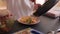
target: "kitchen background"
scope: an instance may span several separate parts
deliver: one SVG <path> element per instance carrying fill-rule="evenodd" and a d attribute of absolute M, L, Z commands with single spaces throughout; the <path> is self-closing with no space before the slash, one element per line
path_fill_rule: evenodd
<path fill-rule="evenodd" d="M 52 6 L 52 10 L 51 8 L 46 14 L 53 14 L 55 19 L 50 18 L 42 15 L 41 17 L 40 15 L 40 21 L 41 21 L 38 27 L 40 27 L 37 29 L 43 32 L 46 33 L 52 30 L 53 31 L 57 30 L 60 26 L 59 27 L 60 24 L 58 16 L 59 16 L 60 12 L 60 0 L 53 8 Z M 55 18 L 56 17 L 58 18 Z M 36 26 L 36 28 L 37 28 L 37 27 Z"/>
<path fill-rule="evenodd" d="M 57 30 L 58 28 L 60 28 L 60 21 L 59 21 L 59 18 L 55 18 L 56 19 L 49 18 L 44 16 L 40 16 L 40 20 L 41 20 L 39 28 L 40 27 L 40 29 L 42 32 L 47 33 L 49 31 L 53 30 L 54 31 L 54 30 Z M 51 9 L 46 14 L 49 12 L 50 13 L 56 15 L 55 17 L 57 17 L 60 16 L 60 1 Z M 7 8 L 6 6 L 4 6 L 6 10 Z M 0 4 L 0 9 L 2 9 Z M 5 5 L 3 4 L 3 5 Z M 6 5 L 8 5 L 6 4 Z"/>

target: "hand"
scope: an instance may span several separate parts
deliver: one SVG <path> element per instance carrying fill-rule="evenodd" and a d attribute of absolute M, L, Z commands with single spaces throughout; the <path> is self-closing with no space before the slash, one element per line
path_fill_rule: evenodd
<path fill-rule="evenodd" d="M 29 1 L 35 2 L 35 0 L 31 0 Z"/>

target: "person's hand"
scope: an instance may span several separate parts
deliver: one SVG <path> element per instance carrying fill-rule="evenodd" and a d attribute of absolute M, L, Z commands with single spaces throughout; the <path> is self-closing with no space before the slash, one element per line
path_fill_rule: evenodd
<path fill-rule="evenodd" d="M 35 2 L 35 0 L 31 0 L 29 1 Z"/>
<path fill-rule="evenodd" d="M 34 10 L 37 10 L 39 6 L 40 7 L 42 6 L 39 4 L 34 4 Z"/>

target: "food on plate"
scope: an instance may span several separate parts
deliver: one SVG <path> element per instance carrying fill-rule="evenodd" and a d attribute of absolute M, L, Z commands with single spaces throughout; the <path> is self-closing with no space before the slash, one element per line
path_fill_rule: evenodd
<path fill-rule="evenodd" d="M 28 16 L 26 17 L 22 17 L 19 21 L 23 23 L 30 24 L 32 24 L 37 22 L 37 18 L 35 17 Z"/>
<path fill-rule="evenodd" d="M 31 31 L 31 28 L 27 28 L 27 29 L 22 30 L 15 33 L 13 34 L 31 34 L 30 29 Z"/>
<path fill-rule="evenodd" d="M 9 29 L 6 24 L 7 23 L 3 22 L 1 23 L 0 21 L 0 30 L 6 32 L 10 31 L 9 30 Z"/>
<path fill-rule="evenodd" d="M 10 29 L 11 24 L 13 24 L 13 20 L 12 15 L 9 10 L 5 9 L 1 9 L 3 10 L 0 9 L 0 26 L 1 31 L 7 32 L 10 31 L 11 27 Z"/>
<path fill-rule="evenodd" d="M 26 30 L 21 33 L 22 34 L 31 34 L 30 31 Z"/>
<path fill-rule="evenodd" d="M 41 32 L 31 28 L 27 28 L 25 29 L 24 29 L 14 33 L 12 34 L 45 34 Z"/>

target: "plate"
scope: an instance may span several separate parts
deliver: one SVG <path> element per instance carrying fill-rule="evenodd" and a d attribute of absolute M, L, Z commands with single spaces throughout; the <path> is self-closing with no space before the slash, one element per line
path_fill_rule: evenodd
<path fill-rule="evenodd" d="M 14 34 L 43 34 L 43 33 L 36 30 L 34 29 L 28 28 L 23 30 L 13 33 Z"/>
<path fill-rule="evenodd" d="M 31 25 L 38 24 L 40 21 L 39 17 L 32 17 L 31 19 L 34 18 L 35 19 L 36 18 L 36 21 L 34 22 L 29 23 L 27 22 L 22 22 L 20 17 L 17 21 L 20 23 L 27 25 Z"/>

